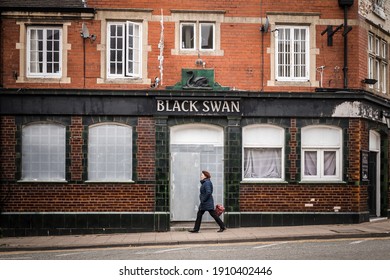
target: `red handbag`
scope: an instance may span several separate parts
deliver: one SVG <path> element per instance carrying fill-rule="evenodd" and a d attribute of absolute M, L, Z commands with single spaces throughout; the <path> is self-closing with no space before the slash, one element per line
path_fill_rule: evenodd
<path fill-rule="evenodd" d="M 217 204 L 215 208 L 215 211 L 218 216 L 222 215 L 223 212 L 224 214 L 225 209 L 222 205 L 218 204 Z"/>

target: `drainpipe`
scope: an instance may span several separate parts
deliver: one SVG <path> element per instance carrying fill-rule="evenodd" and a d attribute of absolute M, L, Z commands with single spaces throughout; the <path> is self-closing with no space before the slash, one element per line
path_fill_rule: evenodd
<path fill-rule="evenodd" d="M 343 70 L 344 76 L 344 87 L 345 89 L 348 88 L 348 38 L 346 34 L 344 37 L 344 66 Z M 344 30 L 347 30 L 348 21 L 347 18 L 347 6 L 344 6 Z"/>
<path fill-rule="evenodd" d="M 339 0 L 339 6 L 343 8 L 344 10 L 344 30 L 343 34 L 344 40 L 344 65 L 343 69 L 344 77 L 344 88 L 347 89 L 348 87 L 348 39 L 347 34 L 351 29 L 351 27 L 348 27 L 348 15 L 347 10 L 348 12 L 348 7 L 352 6 L 354 2 L 353 0 Z"/>

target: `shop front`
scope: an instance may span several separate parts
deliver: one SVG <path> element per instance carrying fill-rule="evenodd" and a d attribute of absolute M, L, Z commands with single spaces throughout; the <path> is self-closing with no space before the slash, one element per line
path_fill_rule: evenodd
<path fill-rule="evenodd" d="M 26 90 L 18 94 L 6 90 L 1 94 L 2 142 L 3 150 L 10 151 L 5 158 L 1 188 L 2 201 L 1 226 L 5 235 L 25 235 L 157 231 L 168 231 L 174 222 L 191 222 L 195 220 L 198 205 L 199 177 L 202 170 L 208 170 L 212 175 L 215 202 L 223 204 L 227 210 L 223 216 L 228 227 L 263 226 L 283 226 L 334 223 L 358 223 L 367 221 L 372 217 L 388 217 L 388 131 L 386 123 L 387 103 L 364 92 L 271 93 L 253 92 L 187 90 L 141 91 L 85 91 L 58 90 L 54 93 L 47 90 Z M 25 128 L 34 123 L 45 124 L 54 123 L 64 126 L 65 176 L 61 182 L 24 180 L 23 157 Z M 99 160 L 104 153 L 95 153 L 91 147 L 102 142 L 93 129 L 103 124 L 109 128 L 112 124 L 128 128 L 129 136 L 116 139 L 111 146 L 119 147 L 131 154 L 132 160 L 110 157 L 109 163 L 121 159 L 133 170 L 125 174 L 125 179 L 107 180 L 91 175 L 95 165 L 100 169 Z M 106 141 L 119 136 L 104 133 Z M 212 221 L 208 215 L 205 220 Z"/>

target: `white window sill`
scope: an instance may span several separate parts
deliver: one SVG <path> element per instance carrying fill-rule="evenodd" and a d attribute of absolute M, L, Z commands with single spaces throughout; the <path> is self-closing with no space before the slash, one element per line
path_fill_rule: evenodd
<path fill-rule="evenodd" d="M 98 84 L 148 84 L 148 86 L 151 82 L 151 80 L 149 79 L 145 79 L 137 77 L 119 77 L 115 78 L 111 77 L 109 78 L 104 79 L 102 78 L 98 78 L 97 81 Z"/>
<path fill-rule="evenodd" d="M 109 183 L 135 183 L 135 181 L 131 180 L 123 180 L 119 181 L 111 180 L 88 180 L 84 182 L 87 183 L 106 183 L 104 184 Z"/>
<path fill-rule="evenodd" d="M 303 80 L 275 80 L 274 85 L 277 86 L 310 86 L 313 84 L 307 79 Z"/>
<path fill-rule="evenodd" d="M 267 183 L 284 184 L 288 183 L 287 181 L 280 179 L 273 179 L 275 180 L 269 179 L 254 179 L 248 180 L 250 179 L 245 179 L 240 182 L 242 184 L 248 184 Z"/>
<path fill-rule="evenodd" d="M 186 50 L 180 49 L 182 50 L 176 49 L 172 49 L 171 52 L 172 55 L 185 55 L 198 56 L 198 54 L 205 56 L 222 56 L 224 55 L 224 51 L 215 49 L 216 50 L 200 50 L 198 53 L 198 50 L 191 50 L 193 49 Z"/>
<path fill-rule="evenodd" d="M 32 179 L 24 179 L 16 181 L 19 183 L 66 183 L 69 181 L 65 180 L 48 180 Z"/>
<path fill-rule="evenodd" d="M 305 179 L 303 179 L 298 183 L 307 184 L 329 184 L 327 183 L 336 184 L 345 184 L 346 182 L 341 180 L 333 179 L 334 180 L 318 179 L 309 180 Z"/>
<path fill-rule="evenodd" d="M 64 84 L 72 82 L 70 81 L 72 80 L 68 77 L 61 77 L 63 76 L 57 77 L 47 77 L 49 76 L 43 77 L 25 77 L 19 76 L 17 80 L 16 79 L 16 83 L 46 83 L 44 84 L 53 83 L 59 83 Z"/>

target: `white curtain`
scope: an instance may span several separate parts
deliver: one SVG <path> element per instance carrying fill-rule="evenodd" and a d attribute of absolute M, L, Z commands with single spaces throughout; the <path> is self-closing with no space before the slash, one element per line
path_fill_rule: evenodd
<path fill-rule="evenodd" d="M 38 46 L 38 30 L 32 29 L 30 31 L 30 72 L 33 73 L 39 73 L 38 66 L 38 55 L 39 51 Z"/>
<path fill-rule="evenodd" d="M 306 151 L 305 154 L 305 169 L 304 174 L 309 176 L 313 176 L 317 175 L 317 152 L 315 151 Z"/>
<path fill-rule="evenodd" d="M 334 151 L 324 151 L 323 154 L 324 173 L 322 174 L 325 176 L 332 176 L 336 175 L 336 152 Z M 306 151 L 305 154 L 305 167 L 304 174 L 310 176 L 314 176 L 318 175 L 317 172 L 317 161 L 318 163 L 317 155 L 318 155 L 317 151 Z"/>
<path fill-rule="evenodd" d="M 324 154 L 324 175 L 327 176 L 332 176 L 336 175 L 336 152 L 332 151 L 325 151 Z"/>
<path fill-rule="evenodd" d="M 195 26 L 186 24 L 187 25 L 182 25 L 182 48 L 185 49 L 193 49 L 194 47 L 194 36 L 195 34 L 194 27 Z"/>
<path fill-rule="evenodd" d="M 281 178 L 281 148 L 244 148 L 244 178 Z"/>

